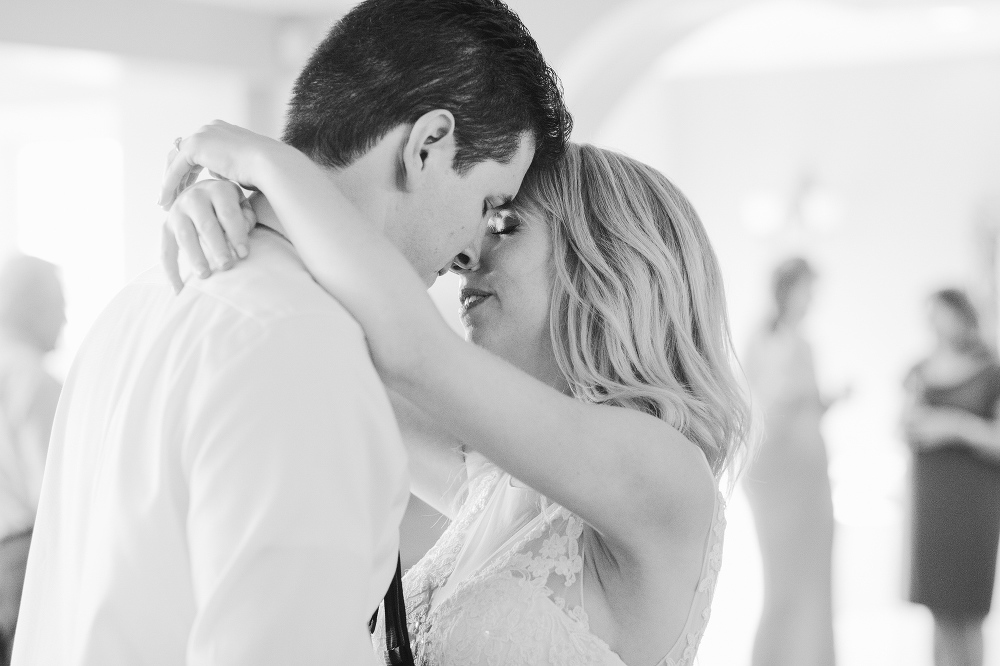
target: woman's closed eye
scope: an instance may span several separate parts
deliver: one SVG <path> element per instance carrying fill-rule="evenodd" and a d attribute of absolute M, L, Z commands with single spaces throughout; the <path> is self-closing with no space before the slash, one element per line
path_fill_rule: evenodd
<path fill-rule="evenodd" d="M 508 235 L 517 231 L 521 223 L 510 211 L 499 211 L 491 218 L 488 229 L 489 233 L 496 236 Z"/>
<path fill-rule="evenodd" d="M 492 228 L 492 220 L 494 220 L 499 216 L 510 214 L 513 197 L 507 196 L 499 198 L 489 198 L 483 201 L 483 214 Z"/>

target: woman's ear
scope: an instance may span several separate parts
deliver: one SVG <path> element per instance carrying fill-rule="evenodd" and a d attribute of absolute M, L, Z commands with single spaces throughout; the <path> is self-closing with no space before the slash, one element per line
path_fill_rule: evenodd
<path fill-rule="evenodd" d="M 402 182 L 404 189 L 411 190 L 419 186 L 427 177 L 452 169 L 456 150 L 455 137 L 455 120 L 451 112 L 443 109 L 437 109 L 426 113 L 417 119 L 410 129 L 403 146 L 402 163 Z"/>

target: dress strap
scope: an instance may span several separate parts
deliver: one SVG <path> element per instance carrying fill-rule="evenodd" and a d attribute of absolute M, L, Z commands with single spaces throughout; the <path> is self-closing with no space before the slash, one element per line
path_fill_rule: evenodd
<path fill-rule="evenodd" d="M 415 666 L 407 630 L 406 611 L 402 583 L 401 560 L 398 555 L 396 571 L 384 598 L 383 605 L 385 616 L 385 629 L 386 647 L 385 662 L 386 666 Z M 375 632 L 377 624 L 378 608 L 368 623 L 370 634 Z"/>
<path fill-rule="evenodd" d="M 580 608 L 584 618 L 588 617 L 586 613 L 585 602 L 585 592 L 584 588 L 586 564 L 586 540 L 581 539 L 580 548 L 581 563 L 580 580 Z"/>

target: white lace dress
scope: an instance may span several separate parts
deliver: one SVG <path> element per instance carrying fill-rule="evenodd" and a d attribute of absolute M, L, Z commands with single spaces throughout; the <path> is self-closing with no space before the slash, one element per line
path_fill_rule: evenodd
<path fill-rule="evenodd" d="M 574 665 L 626 666 L 619 656 L 602 639 L 590 632 L 583 599 L 584 569 L 582 542 L 583 524 L 577 516 L 513 480 L 510 476 L 480 458 L 478 471 L 470 459 L 471 484 L 468 497 L 456 518 L 432 549 L 403 578 L 411 643 L 418 666 L 513 666 Z M 702 574 L 683 633 L 657 666 L 688 666 L 693 660 L 709 617 L 712 596 L 721 562 L 724 526 L 724 502 L 719 494 L 713 524 L 707 538 Z"/>

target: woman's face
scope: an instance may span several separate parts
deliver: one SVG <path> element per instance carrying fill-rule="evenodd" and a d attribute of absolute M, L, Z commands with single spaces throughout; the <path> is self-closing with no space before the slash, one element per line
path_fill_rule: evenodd
<path fill-rule="evenodd" d="M 951 307 L 937 300 L 932 300 L 929 309 L 929 323 L 939 341 L 946 343 L 951 343 L 964 339 L 968 334 L 966 323 L 962 319 Z"/>
<path fill-rule="evenodd" d="M 461 315 L 470 341 L 496 354 L 524 371 L 553 386 L 564 390 L 565 383 L 555 361 L 549 328 L 551 295 L 554 278 L 550 227 L 547 221 L 535 215 L 519 213 L 496 218 L 490 223 L 477 265 L 458 271 L 462 278 L 462 287 L 460 295 Z"/>
<path fill-rule="evenodd" d="M 797 324 L 805 318 L 812 300 L 813 288 L 813 279 L 810 275 L 800 279 L 792 286 L 787 295 L 785 314 L 784 320 L 792 324 Z"/>

